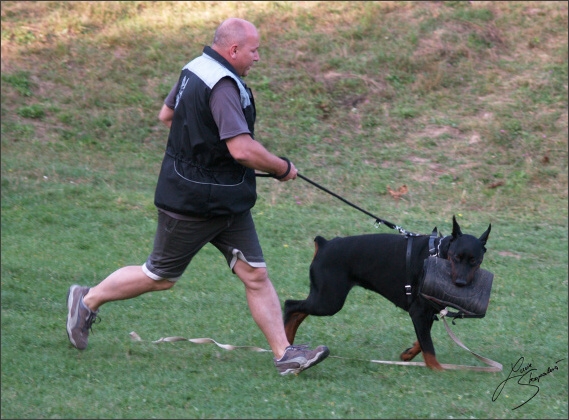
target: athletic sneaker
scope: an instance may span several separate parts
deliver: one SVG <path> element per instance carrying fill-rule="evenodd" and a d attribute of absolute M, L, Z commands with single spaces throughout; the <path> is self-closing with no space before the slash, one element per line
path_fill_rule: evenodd
<path fill-rule="evenodd" d="M 82 350 L 86 348 L 88 343 L 88 336 L 94 322 L 99 318 L 97 317 L 98 311 L 92 311 L 83 303 L 83 298 L 90 288 L 74 285 L 69 288 L 67 298 L 68 313 L 67 324 L 67 333 L 70 341 L 77 349 Z"/>
<path fill-rule="evenodd" d="M 324 360 L 329 354 L 329 349 L 325 346 L 318 346 L 315 350 L 310 350 L 307 345 L 291 345 L 286 348 L 284 354 L 279 361 L 274 358 L 274 364 L 281 375 L 296 374 L 317 364 Z"/>

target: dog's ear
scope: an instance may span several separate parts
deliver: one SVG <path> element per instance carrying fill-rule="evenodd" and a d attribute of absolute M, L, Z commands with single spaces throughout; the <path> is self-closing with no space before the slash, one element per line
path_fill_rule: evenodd
<path fill-rule="evenodd" d="M 487 241 L 488 240 L 491 229 L 491 224 L 489 224 L 489 226 L 487 230 L 481 235 L 479 239 L 483 246 L 485 246 Z"/>
<path fill-rule="evenodd" d="M 455 216 L 453 214 L 453 228 L 452 235 L 453 239 L 455 239 L 460 236 L 462 236 L 462 233 L 459 225 L 456 220 Z"/>

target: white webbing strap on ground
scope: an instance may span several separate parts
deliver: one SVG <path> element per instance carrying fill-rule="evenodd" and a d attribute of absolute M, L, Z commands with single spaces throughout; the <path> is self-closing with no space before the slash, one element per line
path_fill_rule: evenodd
<path fill-rule="evenodd" d="M 489 367 L 448 364 L 440 364 L 446 370 L 467 370 L 487 372 L 498 372 L 502 370 L 502 365 L 499 363 L 485 357 L 479 355 L 473 352 L 464 345 L 453 333 L 447 323 L 445 317 L 448 312 L 445 308 L 439 314 L 443 321 L 448 334 L 455 343 L 472 354 L 487 365 Z M 154 343 L 188 341 L 194 343 L 201 344 L 212 343 L 226 350 L 232 350 L 241 349 L 259 352 L 270 352 L 271 350 L 264 349 L 252 346 L 236 346 L 228 344 L 221 344 L 210 338 L 187 338 L 176 336 L 171 337 L 164 337 L 151 342 Z M 354 359 L 337 356 L 330 356 L 330 357 L 349 360 L 355 360 L 368 361 L 373 363 L 384 364 L 408 366 L 427 366 L 424 362 L 385 361 L 379 360 Z M 142 341 L 139 335 L 134 331 L 129 334 L 133 341 Z"/>
<path fill-rule="evenodd" d="M 488 366 L 486 367 L 465 365 L 445 364 L 440 365 L 446 370 L 468 370 L 486 372 L 498 372 L 502 371 L 503 367 L 501 364 L 485 357 L 481 356 L 467 348 L 456 336 L 451 330 L 445 318 L 448 312 L 445 308 L 439 314 L 451 339 L 458 345 L 469 352 Z M 426 367 L 425 362 L 413 362 L 393 361 L 371 360 L 370 362 L 374 363 L 409 366 L 419 366 Z"/>
<path fill-rule="evenodd" d="M 497 372 L 502 371 L 503 367 L 502 364 L 477 354 L 466 347 L 454 334 L 451 330 L 445 318 L 445 317 L 448 312 L 445 308 L 439 313 L 443 321 L 448 334 L 455 343 L 464 349 L 468 351 L 473 355 L 484 363 L 490 367 L 471 367 L 477 369 L 470 369 L 473 370 L 492 372 Z"/>
<path fill-rule="evenodd" d="M 201 344 L 212 343 L 217 345 L 217 346 L 226 350 L 232 350 L 241 349 L 259 352 L 268 352 L 272 350 L 263 349 L 258 347 L 250 346 L 236 346 L 228 344 L 221 344 L 210 338 L 192 338 L 190 339 L 182 337 L 176 336 L 171 337 L 167 337 L 151 342 L 154 343 L 171 342 L 184 341 L 188 341 L 194 343 Z M 137 333 L 133 331 L 129 334 L 132 340 L 137 341 L 143 341 Z"/>

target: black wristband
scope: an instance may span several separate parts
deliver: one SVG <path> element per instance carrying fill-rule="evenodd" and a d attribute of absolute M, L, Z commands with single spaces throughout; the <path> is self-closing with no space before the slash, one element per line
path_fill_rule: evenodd
<path fill-rule="evenodd" d="M 286 172 L 282 175 L 278 176 L 277 175 L 273 175 L 274 178 L 278 180 L 283 179 L 290 173 L 291 168 L 291 164 L 290 160 L 285 157 L 279 157 L 282 159 L 287 162 L 288 167 L 287 168 Z"/>

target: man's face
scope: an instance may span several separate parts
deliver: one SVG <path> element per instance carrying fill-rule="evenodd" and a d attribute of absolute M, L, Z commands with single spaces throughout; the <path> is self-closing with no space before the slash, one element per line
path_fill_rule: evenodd
<path fill-rule="evenodd" d="M 259 36 L 257 30 L 251 27 L 244 42 L 236 48 L 235 53 L 236 54 L 234 62 L 232 64 L 239 74 L 242 77 L 246 76 L 255 62 L 259 61 L 260 58 L 258 50 L 259 46 Z"/>

